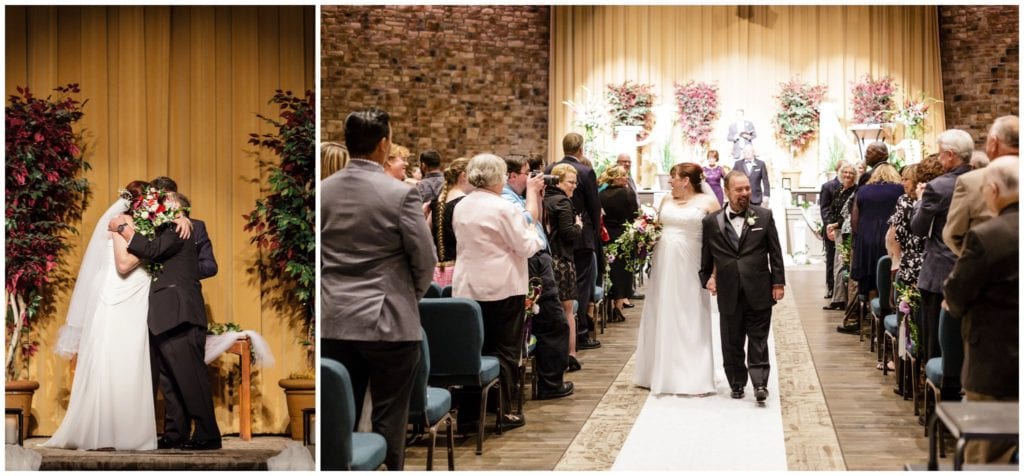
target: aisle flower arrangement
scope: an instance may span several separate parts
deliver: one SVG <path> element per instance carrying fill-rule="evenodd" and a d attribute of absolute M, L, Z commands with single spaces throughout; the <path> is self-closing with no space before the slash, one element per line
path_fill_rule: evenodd
<path fill-rule="evenodd" d="M 700 82 L 692 80 L 683 85 L 674 84 L 676 102 L 684 139 L 688 144 L 706 148 L 710 143 L 714 123 L 719 117 L 719 107 L 718 88 L 717 84 Z"/>
<path fill-rule="evenodd" d="M 894 99 L 896 88 L 894 80 L 890 75 L 877 80 L 872 79 L 870 75 L 865 74 L 860 83 L 855 83 L 851 90 L 853 105 L 853 122 L 863 124 L 877 124 L 890 122 L 895 108 Z"/>
<path fill-rule="evenodd" d="M 653 85 L 632 82 L 627 80 L 620 85 L 607 84 L 606 100 L 610 117 L 610 124 L 613 128 L 619 126 L 639 126 L 645 129 L 638 134 L 637 140 L 641 140 L 646 137 L 653 125 L 653 108 L 656 98 L 653 89 Z"/>
<path fill-rule="evenodd" d="M 795 78 L 787 82 L 781 83 L 779 95 L 774 96 L 780 106 L 772 122 L 775 127 L 775 135 L 780 144 L 791 150 L 800 151 L 808 145 L 817 131 L 819 123 L 819 106 L 827 91 L 827 85 L 812 85 Z"/>
<path fill-rule="evenodd" d="M 626 227 L 622 235 L 607 247 L 606 252 L 608 262 L 625 261 L 627 270 L 632 273 L 636 273 L 646 268 L 650 263 L 653 251 L 662 231 L 662 225 L 657 219 L 655 211 L 648 206 L 644 205 L 637 217 L 630 225 Z"/>
<path fill-rule="evenodd" d="M 908 324 L 908 334 L 910 339 L 907 345 L 909 350 L 914 343 L 919 343 L 919 331 L 915 320 L 913 316 L 916 311 L 920 309 L 921 297 L 919 290 L 915 285 L 907 284 L 897 281 L 892 285 L 898 301 L 898 311 L 909 317 L 906 321 Z"/>
<path fill-rule="evenodd" d="M 920 140 L 925 130 L 925 122 L 928 116 L 930 107 L 930 103 L 941 103 L 941 101 L 925 97 L 923 92 L 918 94 L 918 99 L 905 99 L 902 104 L 895 112 L 893 119 L 896 122 L 902 124 L 906 127 L 907 136 L 911 139 Z"/>

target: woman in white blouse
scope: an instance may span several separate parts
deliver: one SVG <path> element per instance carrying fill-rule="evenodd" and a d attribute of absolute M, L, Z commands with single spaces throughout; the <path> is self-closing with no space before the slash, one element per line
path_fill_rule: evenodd
<path fill-rule="evenodd" d="M 500 397 L 503 409 L 511 409 L 512 389 L 516 382 L 516 372 L 522 346 L 522 329 L 528 280 L 528 258 L 545 246 L 534 227 L 528 225 L 520 210 L 500 196 L 507 177 L 506 164 L 502 158 L 491 154 L 480 154 L 471 159 L 465 171 L 469 182 L 474 188 L 454 211 L 453 225 L 457 241 L 457 256 L 453 279 L 453 296 L 474 299 L 482 308 L 484 331 L 483 354 L 498 357 L 500 365 Z M 502 417 L 503 429 L 517 428 L 526 422 L 522 415 L 505 413 Z"/>

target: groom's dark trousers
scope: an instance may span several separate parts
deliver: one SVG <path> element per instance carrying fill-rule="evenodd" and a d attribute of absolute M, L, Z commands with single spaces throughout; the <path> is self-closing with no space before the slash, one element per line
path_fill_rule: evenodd
<path fill-rule="evenodd" d="M 750 307 L 741 288 L 739 294 L 736 308 L 732 314 L 721 313 L 720 320 L 724 369 L 731 388 L 740 389 L 746 387 L 748 372 L 754 387 L 766 386 L 770 369 L 767 339 L 770 330 L 772 309 L 755 310 Z M 744 366 L 744 344 L 746 344 L 746 366 Z"/>
<path fill-rule="evenodd" d="M 220 440 L 220 433 L 215 417 L 207 368 L 204 361 L 207 318 L 199 280 L 199 259 L 195 240 L 182 240 L 171 226 L 163 226 L 152 241 L 137 233 L 132 238 L 129 244 L 129 251 L 140 258 L 163 265 L 150 288 L 148 323 L 150 334 L 150 352 L 154 386 L 158 381 L 165 398 L 165 420 L 163 438 L 172 441 L 183 441 L 190 438 L 200 441 Z M 196 429 L 192 432 L 191 423 L 194 419 Z"/>

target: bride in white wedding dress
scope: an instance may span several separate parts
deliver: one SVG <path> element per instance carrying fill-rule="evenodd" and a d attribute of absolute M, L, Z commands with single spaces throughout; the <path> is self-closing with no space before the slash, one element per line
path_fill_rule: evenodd
<path fill-rule="evenodd" d="M 701 193 L 702 169 L 694 163 L 676 164 L 670 171 L 671 195 L 663 198 L 657 217 L 664 227 L 652 257 L 651 274 L 638 335 L 634 384 L 650 389 L 652 394 L 710 395 L 716 391 L 710 293 L 701 286 L 698 272 L 700 268 L 702 241 L 702 221 L 704 217 L 720 208 L 716 198 L 709 193 Z"/>
<path fill-rule="evenodd" d="M 55 352 L 66 358 L 78 354 L 68 408 L 60 426 L 51 438 L 41 446 L 83 450 L 106 448 L 121 450 L 157 450 L 157 438 L 154 411 L 154 397 L 149 353 L 148 308 L 151 277 L 137 259 L 127 251 L 127 243 L 120 235 L 107 231 L 107 225 L 112 218 L 127 211 L 130 203 L 129 195 L 137 197 L 144 190 L 145 182 L 129 183 L 128 190 L 98 221 L 83 260 L 68 309 L 67 322 L 60 330 Z"/>

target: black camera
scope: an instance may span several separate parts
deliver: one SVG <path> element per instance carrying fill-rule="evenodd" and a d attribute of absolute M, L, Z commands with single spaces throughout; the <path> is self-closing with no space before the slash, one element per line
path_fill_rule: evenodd
<path fill-rule="evenodd" d="M 557 176 L 548 174 L 543 175 L 544 182 L 546 186 L 557 186 L 560 181 Z M 531 171 L 530 176 L 531 178 L 541 174 L 541 171 Z"/>

